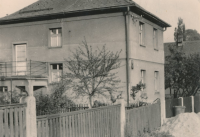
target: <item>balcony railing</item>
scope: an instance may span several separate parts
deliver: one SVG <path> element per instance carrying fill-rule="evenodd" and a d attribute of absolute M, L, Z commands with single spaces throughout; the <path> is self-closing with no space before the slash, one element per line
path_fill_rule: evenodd
<path fill-rule="evenodd" d="M 0 62 L 0 77 L 19 77 L 42 78 L 46 78 L 48 75 L 47 64 L 46 62 L 42 62 L 38 61 L 26 60 L 28 61 L 16 61 L 4 62 Z"/>

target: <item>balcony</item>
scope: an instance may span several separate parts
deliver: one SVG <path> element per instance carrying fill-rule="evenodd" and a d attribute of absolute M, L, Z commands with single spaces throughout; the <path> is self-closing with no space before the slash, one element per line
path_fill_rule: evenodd
<path fill-rule="evenodd" d="M 16 61 L 4 62 L 0 62 L 0 75 L 1 79 L 15 78 L 19 79 L 28 78 L 47 78 L 48 76 L 48 66 L 46 62 L 42 62 L 38 61 L 26 60 L 28 61 Z"/>

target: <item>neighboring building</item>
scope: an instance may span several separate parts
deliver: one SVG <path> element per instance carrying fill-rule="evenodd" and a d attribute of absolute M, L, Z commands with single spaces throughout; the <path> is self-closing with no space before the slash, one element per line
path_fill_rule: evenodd
<path fill-rule="evenodd" d="M 178 50 L 180 50 L 187 55 L 193 54 L 196 53 L 200 54 L 200 40 L 195 40 L 197 41 L 184 41 L 180 42 L 177 46 L 177 43 L 175 42 L 164 43 L 164 47 L 165 57 L 170 55 L 169 46 L 176 46 Z M 173 97 L 173 90 L 171 90 L 172 97 L 170 94 L 170 89 L 166 89 L 165 92 L 166 96 L 165 94 L 166 98 L 170 98 Z"/>
<path fill-rule="evenodd" d="M 126 0 L 78 0 L 74 1 L 64 0 L 40 0 L 12 14 L 0 19 L 0 58 L 4 69 L 2 76 L 1 86 L 7 86 L 8 90 L 15 88 L 16 86 L 27 89 L 28 85 L 27 80 L 32 80 L 32 86 L 36 89 L 49 86 L 47 85 L 53 81 L 58 81 L 60 79 L 56 77 L 62 74 L 65 70 L 63 66 L 64 58 L 70 57 L 70 50 L 72 50 L 81 44 L 85 37 L 88 43 L 94 47 L 106 44 L 106 46 L 109 50 L 116 51 L 122 50 L 120 58 L 123 65 L 119 70 L 119 76 L 122 81 L 123 91 L 123 96 L 128 102 L 132 102 L 130 95 L 131 87 L 136 85 L 142 80 L 147 86 L 143 92 L 147 94 L 149 103 L 160 97 L 163 106 L 164 106 L 164 58 L 163 33 L 170 25 L 144 9 L 134 2 Z M 165 115 L 164 108 L 162 108 L 162 115 Z"/>
<path fill-rule="evenodd" d="M 187 55 L 189 55 L 195 53 L 200 53 L 200 40 L 195 40 L 197 41 L 184 41 L 180 43 L 179 43 L 178 47 L 176 42 L 174 42 L 164 43 L 164 47 L 165 57 L 169 55 L 170 55 L 169 46 L 177 46 L 177 48 L 181 50 Z"/>

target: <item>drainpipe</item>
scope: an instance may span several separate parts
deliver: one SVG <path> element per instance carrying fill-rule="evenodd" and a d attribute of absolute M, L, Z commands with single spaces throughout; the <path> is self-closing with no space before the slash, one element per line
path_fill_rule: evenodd
<path fill-rule="evenodd" d="M 10 103 L 11 105 L 12 103 L 12 89 L 13 91 L 12 86 L 12 78 L 10 82 L 11 86 L 11 95 L 10 100 L 11 98 Z"/>
<path fill-rule="evenodd" d="M 127 12 L 125 12 L 125 24 L 126 38 L 126 82 L 127 86 L 126 84 L 127 88 L 127 106 L 129 106 L 129 95 L 130 93 L 129 94 L 130 88 L 130 77 L 129 62 L 129 55 L 130 49 L 129 36 L 130 38 L 129 29 L 130 22 L 129 15 L 130 9 L 131 8 L 127 7 Z"/>

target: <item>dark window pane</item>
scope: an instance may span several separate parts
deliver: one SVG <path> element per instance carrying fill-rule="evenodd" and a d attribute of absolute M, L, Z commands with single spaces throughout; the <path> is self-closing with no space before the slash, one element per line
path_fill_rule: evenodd
<path fill-rule="evenodd" d="M 57 69 L 57 64 L 52 64 L 52 69 Z"/>
<path fill-rule="evenodd" d="M 63 64 L 59 64 L 59 70 L 63 70 Z"/>
<path fill-rule="evenodd" d="M 7 91 L 8 91 L 8 87 L 6 86 L 0 86 L 0 92 Z"/>
<path fill-rule="evenodd" d="M 60 27 L 58 30 L 58 34 L 62 34 L 62 29 Z"/>

